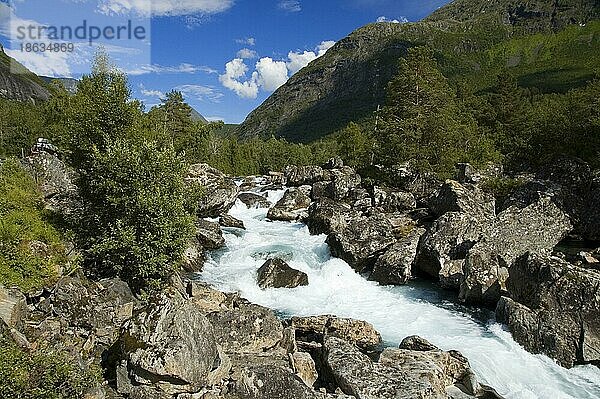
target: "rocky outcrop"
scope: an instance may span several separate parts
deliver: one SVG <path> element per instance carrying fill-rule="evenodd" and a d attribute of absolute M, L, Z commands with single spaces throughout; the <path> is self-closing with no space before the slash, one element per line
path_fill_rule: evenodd
<path fill-rule="evenodd" d="M 294 288 L 300 286 L 304 286 L 308 285 L 308 277 L 306 273 L 293 269 L 283 260 L 277 258 L 268 260 L 257 270 L 257 280 L 259 287 L 264 289 L 269 288 Z"/>
<path fill-rule="evenodd" d="M 512 264 L 516 258 L 529 251 L 551 251 L 566 235 L 572 228 L 569 217 L 548 198 L 542 199 L 522 209 L 516 207 L 512 207 L 500 213 L 491 225 L 483 231 L 482 239 L 470 249 L 464 264 L 464 275 L 461 281 L 459 297 L 466 302 L 483 303 L 494 306 L 502 293 L 506 289 L 505 282 Z"/>
<path fill-rule="evenodd" d="M 359 272 L 370 270 L 374 265 L 376 260 L 385 250 L 396 242 L 396 236 L 394 233 L 394 228 L 389 218 L 384 215 L 378 214 L 368 217 L 359 217 L 348 221 L 345 227 L 340 231 L 334 232 L 328 236 L 326 242 L 330 247 L 332 255 L 342 259 L 348 263 L 352 268 Z"/>
<path fill-rule="evenodd" d="M 217 217 L 222 214 L 226 214 L 233 205 L 238 196 L 239 190 L 233 179 L 229 178 L 220 171 L 205 164 L 196 164 L 190 166 L 185 181 L 191 187 L 200 190 L 197 213 L 199 217 Z"/>
<path fill-rule="evenodd" d="M 142 312 L 138 314 L 125 325 L 120 340 L 120 350 L 122 358 L 117 367 L 117 389 L 119 393 L 135 398 L 153 397 L 166 398 L 183 393 L 195 393 L 209 383 L 209 375 L 219 357 L 215 335 L 212 326 L 200 310 L 177 293 L 170 295 L 163 295 Z"/>
<path fill-rule="evenodd" d="M 402 191 L 398 191 L 383 187 L 373 187 L 372 192 L 372 205 L 380 208 L 385 212 L 403 212 L 415 209 L 417 205 L 415 197 L 412 193 Z"/>
<path fill-rule="evenodd" d="M 219 225 L 223 227 L 236 228 L 245 230 L 244 222 L 230 215 L 224 215 L 219 218 Z"/>
<path fill-rule="evenodd" d="M 350 167 L 345 166 L 339 169 L 332 169 L 327 171 L 329 174 L 329 178 L 325 181 L 318 182 L 313 185 L 312 196 L 313 201 L 323 198 L 329 198 L 338 201 L 344 200 L 349 197 L 353 190 L 360 188 L 361 182 L 361 177 Z"/>
<path fill-rule="evenodd" d="M 282 198 L 268 211 L 267 216 L 270 220 L 285 221 L 294 221 L 300 216 L 298 212 L 300 210 L 308 208 L 310 204 L 310 186 L 303 186 L 298 188 L 291 188 L 287 190 Z"/>
<path fill-rule="evenodd" d="M 285 167 L 284 173 L 288 186 L 293 186 L 297 187 L 305 185 L 310 185 L 324 180 L 328 180 L 328 174 L 319 166 L 292 166 Z"/>
<path fill-rule="evenodd" d="M 533 353 L 544 353 L 557 360 L 564 367 L 571 367 L 575 364 L 590 363 L 600 364 L 600 272 L 574 266 L 558 258 L 534 253 L 527 253 L 519 258 L 509 270 L 509 276 L 506 282 L 509 297 L 503 297 L 498 303 L 496 310 L 497 319 L 507 325 L 515 340 Z"/>
<path fill-rule="evenodd" d="M 225 240 L 222 233 L 221 229 L 218 223 L 211 222 L 206 220 L 199 220 L 196 224 L 196 238 L 203 248 L 207 249 L 212 250 L 220 248 L 225 245 Z"/>
<path fill-rule="evenodd" d="M 495 217 L 495 201 L 492 196 L 484 192 L 475 185 L 465 184 L 464 185 L 452 180 L 447 180 L 435 194 L 426 199 L 426 204 L 437 216 L 441 216 L 448 212 L 459 212 L 466 213 L 473 216 L 480 216 L 483 220 Z"/>
<path fill-rule="evenodd" d="M 257 194 L 248 192 L 238 194 L 238 199 L 248 207 L 246 208 L 267 208 L 271 207 L 271 203 L 262 195 Z"/>
<path fill-rule="evenodd" d="M 312 203 L 308 209 L 308 215 L 304 220 L 308 227 L 311 234 L 315 235 L 320 234 L 330 234 L 336 232 L 341 232 L 347 225 L 348 221 L 359 216 L 358 212 L 353 211 L 351 206 L 346 204 L 337 202 L 327 198 L 324 198 Z"/>
<path fill-rule="evenodd" d="M 388 249 L 377 260 L 370 278 L 384 285 L 398 285 L 405 284 L 412 276 L 412 268 L 417 252 L 417 247 L 421 237 L 426 231 L 422 228 L 414 228 L 406 237 L 402 238 Z"/>

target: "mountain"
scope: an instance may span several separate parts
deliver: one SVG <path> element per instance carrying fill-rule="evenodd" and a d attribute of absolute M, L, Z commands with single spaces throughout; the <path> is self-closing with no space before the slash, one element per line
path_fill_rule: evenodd
<path fill-rule="evenodd" d="M 13 59 L 6 54 L 0 44 L 0 98 L 22 101 L 32 101 L 47 100 L 50 94 L 43 80 Z"/>
<path fill-rule="evenodd" d="M 500 0 L 456 0 L 420 22 L 403 24 L 383 23 L 371 24 L 359 29 L 340 41 L 325 54 L 294 75 L 249 116 L 236 130 L 241 138 L 277 136 L 296 142 L 309 142 L 336 131 L 351 121 L 359 121 L 370 116 L 385 100 L 385 88 L 397 69 L 398 61 L 412 45 L 427 45 L 434 48 L 443 73 L 452 81 L 465 81 L 476 91 L 490 89 L 500 71 L 507 67 L 525 87 L 535 87 L 543 92 L 561 92 L 584 84 L 594 77 L 600 63 L 600 2 L 596 0 L 550 0 L 522 1 Z"/>
<path fill-rule="evenodd" d="M 195 122 L 200 122 L 204 124 L 208 124 L 208 120 L 204 117 L 196 110 L 193 108 L 192 107 L 191 119 Z"/>
<path fill-rule="evenodd" d="M 79 82 L 77 79 L 71 78 L 59 78 L 43 76 L 39 76 L 44 82 L 49 83 L 53 82 L 54 81 L 59 81 L 70 94 L 75 94 L 77 90 L 77 86 Z"/>

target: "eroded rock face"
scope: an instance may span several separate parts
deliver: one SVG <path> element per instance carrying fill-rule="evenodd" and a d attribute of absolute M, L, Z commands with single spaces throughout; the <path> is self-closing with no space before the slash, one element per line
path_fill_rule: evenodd
<path fill-rule="evenodd" d="M 417 252 L 417 247 L 421 237 L 426 231 L 422 228 L 414 228 L 406 237 L 401 239 L 390 247 L 386 252 L 377 259 L 372 273 L 370 278 L 384 285 L 398 285 L 405 284 L 412 276 L 412 268 Z"/>
<path fill-rule="evenodd" d="M 176 293 L 171 295 L 163 294 L 144 311 L 134 316 L 124 327 L 120 342 L 120 347 L 122 359 L 117 368 L 117 376 L 118 392 L 135 397 L 144 395 L 150 390 L 156 392 L 158 398 L 187 392 L 192 394 L 207 384 L 209 375 L 219 355 L 213 328 L 202 312 L 191 303 Z"/>
<path fill-rule="evenodd" d="M 394 233 L 394 228 L 389 218 L 382 215 L 375 215 L 371 217 L 362 217 L 350 220 L 347 224 L 341 231 L 330 234 L 326 241 L 330 248 L 333 256 L 343 259 L 356 271 L 361 272 L 371 269 L 380 255 L 389 247 L 396 242 L 396 237 Z"/>
<path fill-rule="evenodd" d="M 306 273 L 293 269 L 283 260 L 277 258 L 268 260 L 257 270 L 257 281 L 259 286 L 264 289 L 267 288 L 294 288 L 300 286 L 304 286 L 308 285 L 308 277 Z"/>
<path fill-rule="evenodd" d="M 199 200 L 197 213 L 199 217 L 217 217 L 222 214 L 226 214 L 233 205 L 238 196 L 239 190 L 233 179 L 229 178 L 220 171 L 205 164 L 190 165 L 185 182 L 192 187 L 198 187 L 199 190 L 204 190 L 203 194 Z"/>
<path fill-rule="evenodd" d="M 275 205 L 275 206 L 268 211 L 267 216 L 270 220 L 287 221 L 293 221 L 298 219 L 299 215 L 298 211 L 309 207 L 311 201 L 309 196 L 310 190 L 310 186 L 303 186 L 298 188 L 291 188 L 286 191 L 284 195 Z"/>
<path fill-rule="evenodd" d="M 544 353 L 557 360 L 562 366 L 569 367 L 581 363 L 600 362 L 600 272 L 574 266 L 560 259 L 541 254 L 527 253 L 518 259 L 509 270 L 509 277 L 506 283 L 509 297 L 504 297 L 500 300 L 496 309 L 497 319 L 507 324 L 514 338 L 528 350 L 535 353 Z"/>
<path fill-rule="evenodd" d="M 506 289 L 505 284 L 509 269 L 516 258 L 529 251 L 535 251 L 550 252 L 566 235 L 573 228 L 569 217 L 548 198 L 544 198 L 524 208 L 512 207 L 500 213 L 491 225 L 486 228 L 482 235 L 483 239 L 471 248 L 465 261 L 464 272 L 460 287 L 460 298 L 467 302 L 482 303 L 494 306 L 500 297 L 501 293 Z"/>
<path fill-rule="evenodd" d="M 198 241 L 204 248 L 209 250 L 216 249 L 220 248 L 225 245 L 225 240 L 222 233 L 221 229 L 218 223 L 211 222 L 206 220 L 199 220 L 196 224 L 196 237 Z"/>
<path fill-rule="evenodd" d="M 271 203 L 262 195 L 257 194 L 248 192 L 238 194 L 238 199 L 242 202 L 249 208 L 267 208 L 271 207 Z"/>

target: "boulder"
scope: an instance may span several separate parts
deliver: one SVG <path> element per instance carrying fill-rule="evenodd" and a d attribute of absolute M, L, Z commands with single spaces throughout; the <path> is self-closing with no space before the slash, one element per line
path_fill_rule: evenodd
<path fill-rule="evenodd" d="M 319 376 L 317 372 L 315 363 L 313 359 L 309 353 L 297 351 L 289 354 L 291 367 L 297 376 L 309 387 L 313 387 Z"/>
<path fill-rule="evenodd" d="M 336 169 L 340 169 L 344 167 L 344 163 L 342 159 L 338 157 L 333 157 L 335 158 L 331 158 L 323 165 L 323 169 L 327 170 Z"/>
<path fill-rule="evenodd" d="M 303 399 L 313 399 L 322 398 L 321 394 L 318 393 L 306 385 L 293 371 L 288 368 L 275 365 L 251 365 L 242 368 L 239 378 L 234 385 L 233 389 L 235 398 L 248 399 L 282 399 L 286 398 Z"/>
<path fill-rule="evenodd" d="M 223 227 L 228 227 L 232 228 L 245 229 L 244 222 L 230 215 L 224 215 L 219 218 L 219 225 Z"/>
<path fill-rule="evenodd" d="M 370 323 L 364 321 L 346 318 L 340 318 L 329 315 L 323 315 L 319 316 L 297 317 L 290 319 L 289 323 L 296 333 L 296 338 L 302 341 L 311 340 L 323 344 L 325 337 L 336 337 L 349 342 L 356 346 L 361 350 L 367 353 L 374 353 L 379 349 L 382 343 L 382 339 L 380 335 Z"/>
<path fill-rule="evenodd" d="M 239 191 L 239 189 L 234 180 L 228 177 L 220 171 L 205 164 L 196 164 L 190 166 L 185 181 L 188 186 L 202 190 L 202 194 L 199 199 L 197 213 L 199 217 L 217 217 L 221 214 L 226 214 L 236 201 Z"/>
<path fill-rule="evenodd" d="M 225 240 L 222 233 L 221 229 L 218 223 L 211 222 L 206 220 L 199 220 L 196 224 L 196 237 L 198 241 L 205 249 L 212 250 L 220 248 L 225 245 Z"/>
<path fill-rule="evenodd" d="M 509 276 L 506 282 L 509 298 L 503 297 L 498 303 L 496 310 L 496 318 L 507 325 L 515 340 L 533 353 L 544 353 L 555 359 L 564 367 L 571 367 L 575 364 L 592 363 L 600 363 L 600 272 L 574 266 L 558 258 L 538 253 L 527 253 L 516 260 L 509 271 Z"/>
<path fill-rule="evenodd" d="M 340 169 L 334 169 L 330 171 L 331 175 L 331 181 L 326 190 L 326 195 L 330 198 L 336 200 L 342 200 L 347 197 L 350 192 L 354 189 L 360 187 L 361 183 L 361 177 L 351 168 L 346 166 Z"/>
<path fill-rule="evenodd" d="M 202 271 L 205 262 L 207 258 L 205 249 L 204 248 L 197 238 L 193 237 L 189 242 L 184 252 L 183 257 L 182 267 L 185 271 L 190 273 L 194 273 Z"/>
<path fill-rule="evenodd" d="M 493 223 L 486 228 L 482 235 L 482 239 L 470 249 L 463 267 L 464 275 L 461 280 L 459 297 L 464 301 L 474 303 L 482 303 L 494 306 L 506 288 L 505 283 L 510 268 L 515 259 L 529 251 L 541 252 L 550 252 L 568 233 L 572 228 L 569 217 L 548 198 L 542 199 L 524 208 L 512 207 L 500 213 Z"/>
<path fill-rule="evenodd" d="M 398 285 L 405 284 L 412 276 L 412 266 L 416 257 L 417 247 L 421 237 L 425 233 L 425 229 L 421 228 L 414 228 L 406 237 L 401 239 L 384 252 L 377 260 L 370 278 L 384 285 Z"/>
<path fill-rule="evenodd" d="M 117 385 L 119 393 L 133 397 L 143 397 L 150 392 L 155 392 L 155 397 L 168 397 L 183 393 L 193 393 L 198 391 L 209 382 L 209 375 L 220 358 L 213 328 L 201 311 L 178 294 L 162 294 L 157 298 L 143 311 L 135 315 L 124 327 L 120 341 L 120 352 L 121 360 L 117 367 Z"/>
<path fill-rule="evenodd" d="M 22 329 L 26 317 L 28 312 L 27 304 L 25 296 L 17 289 L 8 289 L 0 286 L 0 318 L 9 329 Z"/>
<path fill-rule="evenodd" d="M 383 187 L 378 187 L 374 186 L 372 190 L 372 202 L 373 206 L 380 207 L 386 212 L 403 212 L 413 210 L 415 209 L 417 204 L 414 195 L 408 192 L 398 191 Z"/>
<path fill-rule="evenodd" d="M 484 192 L 474 185 L 468 184 L 461 184 L 452 180 L 447 180 L 436 192 L 425 200 L 426 204 L 436 215 L 441 216 L 448 212 L 460 212 L 469 214 L 473 216 L 480 216 L 483 218 L 493 218 L 495 215 L 495 202 L 494 197 Z"/>
<path fill-rule="evenodd" d="M 433 194 L 439 187 L 441 183 L 437 177 L 432 173 L 420 171 L 416 164 L 410 161 L 405 163 L 392 166 L 381 171 L 381 172 L 392 185 L 397 188 L 403 191 L 412 193 L 418 201 Z"/>
<path fill-rule="evenodd" d="M 396 237 L 393 231 L 394 229 L 390 220 L 384 215 L 376 215 L 369 217 L 361 217 L 350 220 L 341 231 L 329 234 L 326 241 L 330 248 L 333 256 L 340 258 L 347 262 L 352 268 L 359 272 L 370 270 L 374 265 L 378 257 L 389 247 L 396 242 Z"/>
<path fill-rule="evenodd" d="M 262 353 L 276 346 L 283 339 L 283 326 L 275 314 L 270 309 L 259 306 L 233 295 L 228 297 L 225 303 L 220 311 L 213 311 L 206 314 L 213 327 L 215 339 L 223 348 L 226 354 L 238 356 L 245 353 Z"/>
<path fill-rule="evenodd" d="M 285 167 L 284 174 L 287 181 L 287 185 L 296 187 L 306 185 L 311 185 L 317 182 L 324 180 L 324 172 L 322 167 L 316 166 L 292 166 Z"/>
<path fill-rule="evenodd" d="M 248 207 L 246 208 L 267 208 L 271 207 L 271 203 L 262 195 L 257 194 L 248 192 L 238 194 L 238 199 Z"/>
<path fill-rule="evenodd" d="M 267 216 L 270 220 L 285 221 L 293 221 L 299 218 L 298 210 L 305 209 L 309 207 L 311 201 L 309 196 L 310 186 L 304 186 L 297 188 L 291 188 L 287 190 L 282 198 L 268 211 Z"/>
<path fill-rule="evenodd" d="M 308 210 L 308 216 L 304 221 L 307 225 L 311 234 L 315 235 L 320 234 L 328 234 L 336 232 L 341 232 L 346 226 L 348 220 L 355 218 L 359 216 L 358 212 L 353 211 L 349 205 L 337 202 L 327 198 L 324 198 L 311 204 Z"/>
<path fill-rule="evenodd" d="M 264 289 L 269 288 L 294 288 L 300 286 L 304 286 L 308 285 L 308 277 L 306 273 L 293 269 L 283 260 L 277 258 L 267 260 L 257 271 L 258 286 Z"/>
<path fill-rule="evenodd" d="M 446 288 L 458 289 L 462 278 L 464 261 L 470 248 L 479 240 L 486 223 L 490 223 L 489 219 L 458 212 L 447 212 L 433 223 L 419 244 L 415 261 L 415 272 L 439 280 L 442 286 Z"/>

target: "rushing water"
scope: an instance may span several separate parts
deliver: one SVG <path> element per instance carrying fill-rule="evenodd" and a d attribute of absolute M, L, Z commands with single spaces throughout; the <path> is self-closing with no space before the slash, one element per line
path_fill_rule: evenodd
<path fill-rule="evenodd" d="M 311 237 L 306 226 L 298 223 L 270 222 L 266 220 L 266 209 L 248 209 L 238 201 L 229 214 L 244 221 L 247 230 L 225 229 L 226 248 L 213 253 L 200 278 L 223 291 L 237 291 L 250 301 L 273 309 L 285 316 L 329 314 L 369 321 L 382 335 L 387 344 L 396 345 L 406 336 L 418 334 L 445 350 L 457 349 L 467 356 L 480 381 L 493 387 L 508 399 L 513 398 L 575 399 L 600 398 L 600 369 L 593 366 L 577 367 L 569 370 L 562 368 L 545 356 L 531 354 L 522 349 L 494 319 L 491 312 L 474 310 L 458 305 L 444 292 L 429 284 L 416 284 L 398 287 L 386 287 L 367 280 L 352 270 L 344 261 L 331 257 L 324 235 Z M 268 257 L 282 257 L 291 266 L 308 274 L 309 286 L 292 289 L 273 289 L 261 290 L 256 283 L 256 271 Z M 269 201 L 276 202 L 282 195 L 283 191 L 269 191 Z"/>

